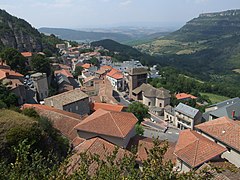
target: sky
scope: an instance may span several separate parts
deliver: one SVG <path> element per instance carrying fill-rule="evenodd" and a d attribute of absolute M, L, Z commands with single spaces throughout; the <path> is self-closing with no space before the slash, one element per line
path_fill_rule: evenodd
<path fill-rule="evenodd" d="M 211 12 L 216 12 L 231 9 L 240 9 L 240 0 L 0 0 L 0 9 L 3 9 L 13 15 L 26 20 L 36 28 L 45 27 L 77 28 L 89 28 L 127 26 L 153 26 L 157 27 L 162 26 L 173 26 L 181 24 L 183 25 L 188 21 L 202 13 Z"/>

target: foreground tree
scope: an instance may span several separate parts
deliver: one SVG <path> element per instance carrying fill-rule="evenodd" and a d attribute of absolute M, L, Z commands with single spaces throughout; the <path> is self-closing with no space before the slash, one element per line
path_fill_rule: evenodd
<path fill-rule="evenodd" d="M 161 142 L 155 139 L 153 148 L 147 151 L 148 157 L 143 163 L 141 172 L 137 167 L 136 162 L 137 155 L 133 153 L 128 153 L 122 159 L 117 159 L 118 147 L 111 153 L 106 155 L 105 159 L 101 159 L 98 155 L 85 152 L 79 154 L 79 168 L 70 174 L 66 173 L 70 163 L 72 162 L 66 161 L 60 163 L 57 161 L 53 161 L 49 158 L 43 157 L 41 152 L 35 151 L 31 152 L 31 143 L 30 145 L 26 139 L 14 147 L 13 150 L 16 156 L 15 161 L 9 164 L 0 161 L 0 179 L 40 179 L 44 180 L 51 179 L 67 179 L 71 180 L 73 179 L 102 180 L 117 180 L 126 179 L 133 180 L 137 179 L 144 180 L 148 179 L 171 180 L 183 179 L 196 180 L 194 179 L 201 180 L 212 179 L 214 171 L 210 168 L 201 170 L 200 172 L 191 171 L 187 173 L 178 173 L 171 161 L 164 161 L 164 155 L 167 151 L 168 145 L 166 142 Z"/>

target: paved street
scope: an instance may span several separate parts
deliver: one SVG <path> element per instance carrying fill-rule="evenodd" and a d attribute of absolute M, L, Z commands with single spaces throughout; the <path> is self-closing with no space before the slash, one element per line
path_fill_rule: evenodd
<path fill-rule="evenodd" d="M 127 107 L 129 106 L 130 102 L 128 101 L 124 98 L 123 97 L 121 93 L 116 91 L 113 92 L 113 97 L 121 104 Z"/>
<path fill-rule="evenodd" d="M 164 133 L 163 134 L 162 130 L 160 130 L 158 131 L 147 128 L 144 128 L 144 136 L 146 137 L 153 138 L 151 137 L 158 138 L 161 140 L 167 140 L 171 142 L 176 142 L 178 139 L 179 134 L 179 130 L 178 129 L 174 129 L 170 128 Z"/>

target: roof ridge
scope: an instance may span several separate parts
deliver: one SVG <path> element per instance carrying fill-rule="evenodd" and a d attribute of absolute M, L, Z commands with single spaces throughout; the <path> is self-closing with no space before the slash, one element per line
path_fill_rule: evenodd
<path fill-rule="evenodd" d="M 119 130 L 122 136 L 123 138 L 124 136 L 121 130 L 115 121 L 115 120 L 112 115 L 112 112 L 109 111 L 109 113 L 112 119 L 116 126 Z"/>
<path fill-rule="evenodd" d="M 193 164 L 195 167 L 197 155 L 198 150 L 197 152 L 199 144 L 199 138 L 198 138 L 193 142 L 195 143 L 196 141 L 196 147 L 194 156 L 194 160 Z"/>
<path fill-rule="evenodd" d="M 177 152 L 181 150 L 194 143 L 195 143 L 196 140 L 199 140 L 199 138 L 197 138 L 196 135 L 192 133 L 192 131 L 190 129 L 191 134 L 195 137 L 196 137 L 196 139 L 192 142 L 181 148 L 174 152 Z"/>

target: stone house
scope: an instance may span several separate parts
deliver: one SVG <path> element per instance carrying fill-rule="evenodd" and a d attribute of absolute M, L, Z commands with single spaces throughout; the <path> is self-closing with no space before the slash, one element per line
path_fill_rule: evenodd
<path fill-rule="evenodd" d="M 180 132 L 178 141 L 175 147 L 174 154 L 175 154 L 177 158 L 176 167 L 182 172 L 188 172 L 191 170 L 195 170 L 205 163 L 211 161 L 217 161 L 221 160 L 221 156 L 225 151 L 226 153 L 227 149 L 203 136 L 195 131 L 188 129 Z"/>
<path fill-rule="evenodd" d="M 111 83 L 114 89 L 117 90 L 123 91 L 125 87 L 124 78 L 123 73 L 118 70 L 113 68 L 106 76 L 107 78 Z"/>
<path fill-rule="evenodd" d="M 49 97 L 45 99 L 44 100 L 45 105 L 59 109 L 75 113 L 82 115 L 85 115 L 90 113 L 90 107 L 89 100 L 89 96 L 83 92 L 79 89 L 75 89 L 70 91 L 69 91 L 53 96 Z"/>
<path fill-rule="evenodd" d="M 33 82 L 34 87 L 37 93 L 38 97 L 38 98 L 41 102 L 43 99 L 48 97 L 49 90 L 48 87 L 48 82 L 46 73 L 36 73 L 31 75 L 31 78 Z"/>
<path fill-rule="evenodd" d="M 21 74 L 12 70 L 11 70 L 9 66 L 5 65 L 2 63 L 0 67 L 0 82 L 1 80 L 3 84 L 9 88 L 11 92 L 15 94 L 18 98 L 18 104 L 24 104 L 26 101 L 27 96 L 26 95 L 26 90 L 24 84 L 23 85 L 24 80 L 24 76 Z"/>
<path fill-rule="evenodd" d="M 201 123 L 202 118 L 202 114 L 199 110 L 182 103 L 179 103 L 177 107 L 175 109 L 176 118 L 175 123 L 174 125 L 180 129 L 194 129 L 194 126 Z"/>
<path fill-rule="evenodd" d="M 165 107 L 164 110 L 164 120 L 167 121 L 172 124 L 176 125 L 176 117 L 175 108 L 173 108 L 173 107 L 169 105 Z"/>
<path fill-rule="evenodd" d="M 224 152 L 221 157 L 227 160 L 239 168 L 240 166 L 240 121 L 238 120 L 234 120 L 230 119 L 227 117 L 222 117 L 195 126 L 196 131 L 213 142 L 227 149 L 228 150 Z"/>
<path fill-rule="evenodd" d="M 170 104 L 170 98 L 171 96 L 169 91 L 163 88 L 156 88 L 148 84 L 143 83 L 143 84 L 132 91 L 133 99 L 141 101 L 143 104 L 149 107 L 150 107 L 150 111 L 152 109 L 154 110 L 152 112 L 158 115 L 161 115 L 163 112 L 164 107 L 165 107 Z"/>
<path fill-rule="evenodd" d="M 99 92 L 100 86 L 100 82 L 102 82 L 102 80 L 97 78 L 98 77 L 93 76 L 89 76 L 91 77 L 88 77 L 83 80 L 83 84 L 82 85 L 81 90 L 87 94 L 88 94 L 89 97 L 93 96 L 97 96 Z"/>

